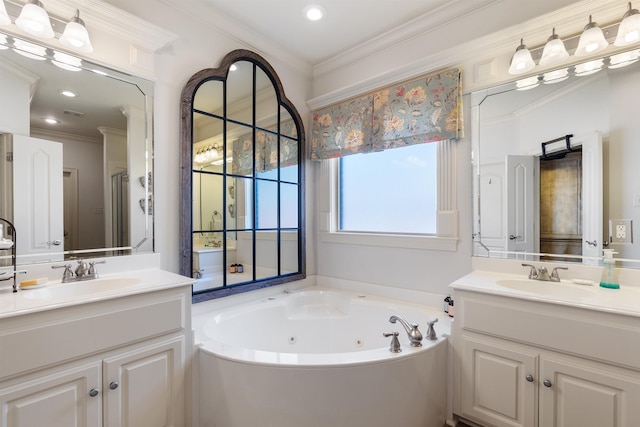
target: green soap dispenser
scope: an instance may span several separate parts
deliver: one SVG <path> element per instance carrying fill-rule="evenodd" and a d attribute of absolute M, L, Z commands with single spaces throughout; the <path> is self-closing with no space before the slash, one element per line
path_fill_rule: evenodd
<path fill-rule="evenodd" d="M 619 289 L 620 287 L 618 277 L 618 272 L 615 266 L 615 260 L 613 256 L 616 252 L 612 249 L 604 249 L 603 252 L 604 256 L 603 263 L 603 270 L 600 282 L 600 287 L 612 289 Z"/>

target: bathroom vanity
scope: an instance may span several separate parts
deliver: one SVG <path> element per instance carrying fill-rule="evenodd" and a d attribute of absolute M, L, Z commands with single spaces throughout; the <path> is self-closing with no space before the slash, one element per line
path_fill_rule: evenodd
<path fill-rule="evenodd" d="M 525 273 L 519 275 L 476 270 L 453 283 L 456 308 L 456 315 L 453 327 L 454 358 L 454 414 L 485 426 L 535 426 L 634 427 L 640 422 L 640 287 L 626 286 L 619 290 L 603 289 L 597 285 L 585 286 L 566 281 L 555 283 L 528 280 Z"/>
<path fill-rule="evenodd" d="M 184 426 L 186 413 L 187 367 L 192 346 L 190 305 L 192 280 L 156 269 L 147 269 L 111 275 L 98 279 L 66 284 L 51 283 L 40 289 L 22 290 L 15 294 L 0 289 L 0 427 L 36 426 Z"/>

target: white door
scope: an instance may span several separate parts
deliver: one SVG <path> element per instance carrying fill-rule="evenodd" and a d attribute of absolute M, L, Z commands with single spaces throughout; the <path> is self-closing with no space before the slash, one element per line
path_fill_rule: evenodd
<path fill-rule="evenodd" d="M 101 381 L 101 363 L 98 361 L 93 363 L 66 370 L 0 389 L 0 427 L 94 427 L 102 425 L 102 393 L 100 389 Z"/>
<path fill-rule="evenodd" d="M 535 160 L 533 156 L 507 155 L 506 160 L 506 224 L 505 247 L 512 252 L 535 252 L 535 244 L 534 227 L 536 215 L 534 187 L 534 174 Z"/>
<path fill-rule="evenodd" d="M 582 255 L 586 257 L 601 257 L 602 253 L 604 236 L 603 231 L 603 167 L 602 138 L 599 132 L 595 132 L 574 138 L 574 143 L 582 145 L 582 251 Z M 587 264 L 598 264 L 598 260 L 584 259 L 583 262 Z"/>
<path fill-rule="evenodd" d="M 63 149 L 61 143 L 20 135 L 13 135 L 14 183 L 14 221 L 17 239 L 16 248 L 18 256 L 29 255 L 28 262 L 41 261 L 57 261 L 63 259 L 63 157 Z"/>

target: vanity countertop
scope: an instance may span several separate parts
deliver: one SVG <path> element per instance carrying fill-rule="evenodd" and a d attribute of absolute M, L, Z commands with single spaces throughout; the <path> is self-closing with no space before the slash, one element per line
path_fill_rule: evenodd
<path fill-rule="evenodd" d="M 81 304 L 95 302 L 155 291 L 163 290 L 191 284 L 193 283 L 193 279 L 156 268 L 149 268 L 118 273 L 104 274 L 99 277 L 101 278 L 77 282 L 63 283 L 58 280 L 48 282 L 43 286 L 30 289 L 20 289 L 13 294 L 11 286 L 4 286 L 6 282 L 0 282 L 3 286 L 0 292 L 0 319 L 42 311 L 56 309 Z"/>
<path fill-rule="evenodd" d="M 528 279 L 526 274 L 517 275 L 509 273 L 479 270 L 474 271 L 454 281 L 450 286 L 455 290 L 460 290 L 483 293 L 526 300 L 574 307 L 611 313 L 640 317 L 640 286 L 621 284 L 621 289 L 610 289 L 602 288 L 596 281 L 591 285 L 576 284 L 568 280 L 563 280 L 559 282 L 548 282 Z"/>

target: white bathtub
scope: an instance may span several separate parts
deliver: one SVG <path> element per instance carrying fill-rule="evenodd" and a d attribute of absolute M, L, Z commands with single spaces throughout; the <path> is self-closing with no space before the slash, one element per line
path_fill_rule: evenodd
<path fill-rule="evenodd" d="M 315 287 L 264 298 L 210 314 L 196 322 L 195 339 L 199 346 L 197 373 L 200 426 L 233 427 L 375 427 L 379 426 L 420 427 L 439 427 L 445 424 L 447 388 L 447 349 L 446 336 L 450 330 L 450 319 L 437 307 L 423 307 L 371 296 Z M 436 324 L 438 341 L 423 340 L 423 347 L 410 347 L 407 334 L 399 323 L 389 324 L 389 317 L 394 314 L 419 324 L 422 334 L 426 334 L 428 321 L 439 318 Z M 389 352 L 390 339 L 383 337 L 383 332 L 399 331 L 402 353 Z"/>

